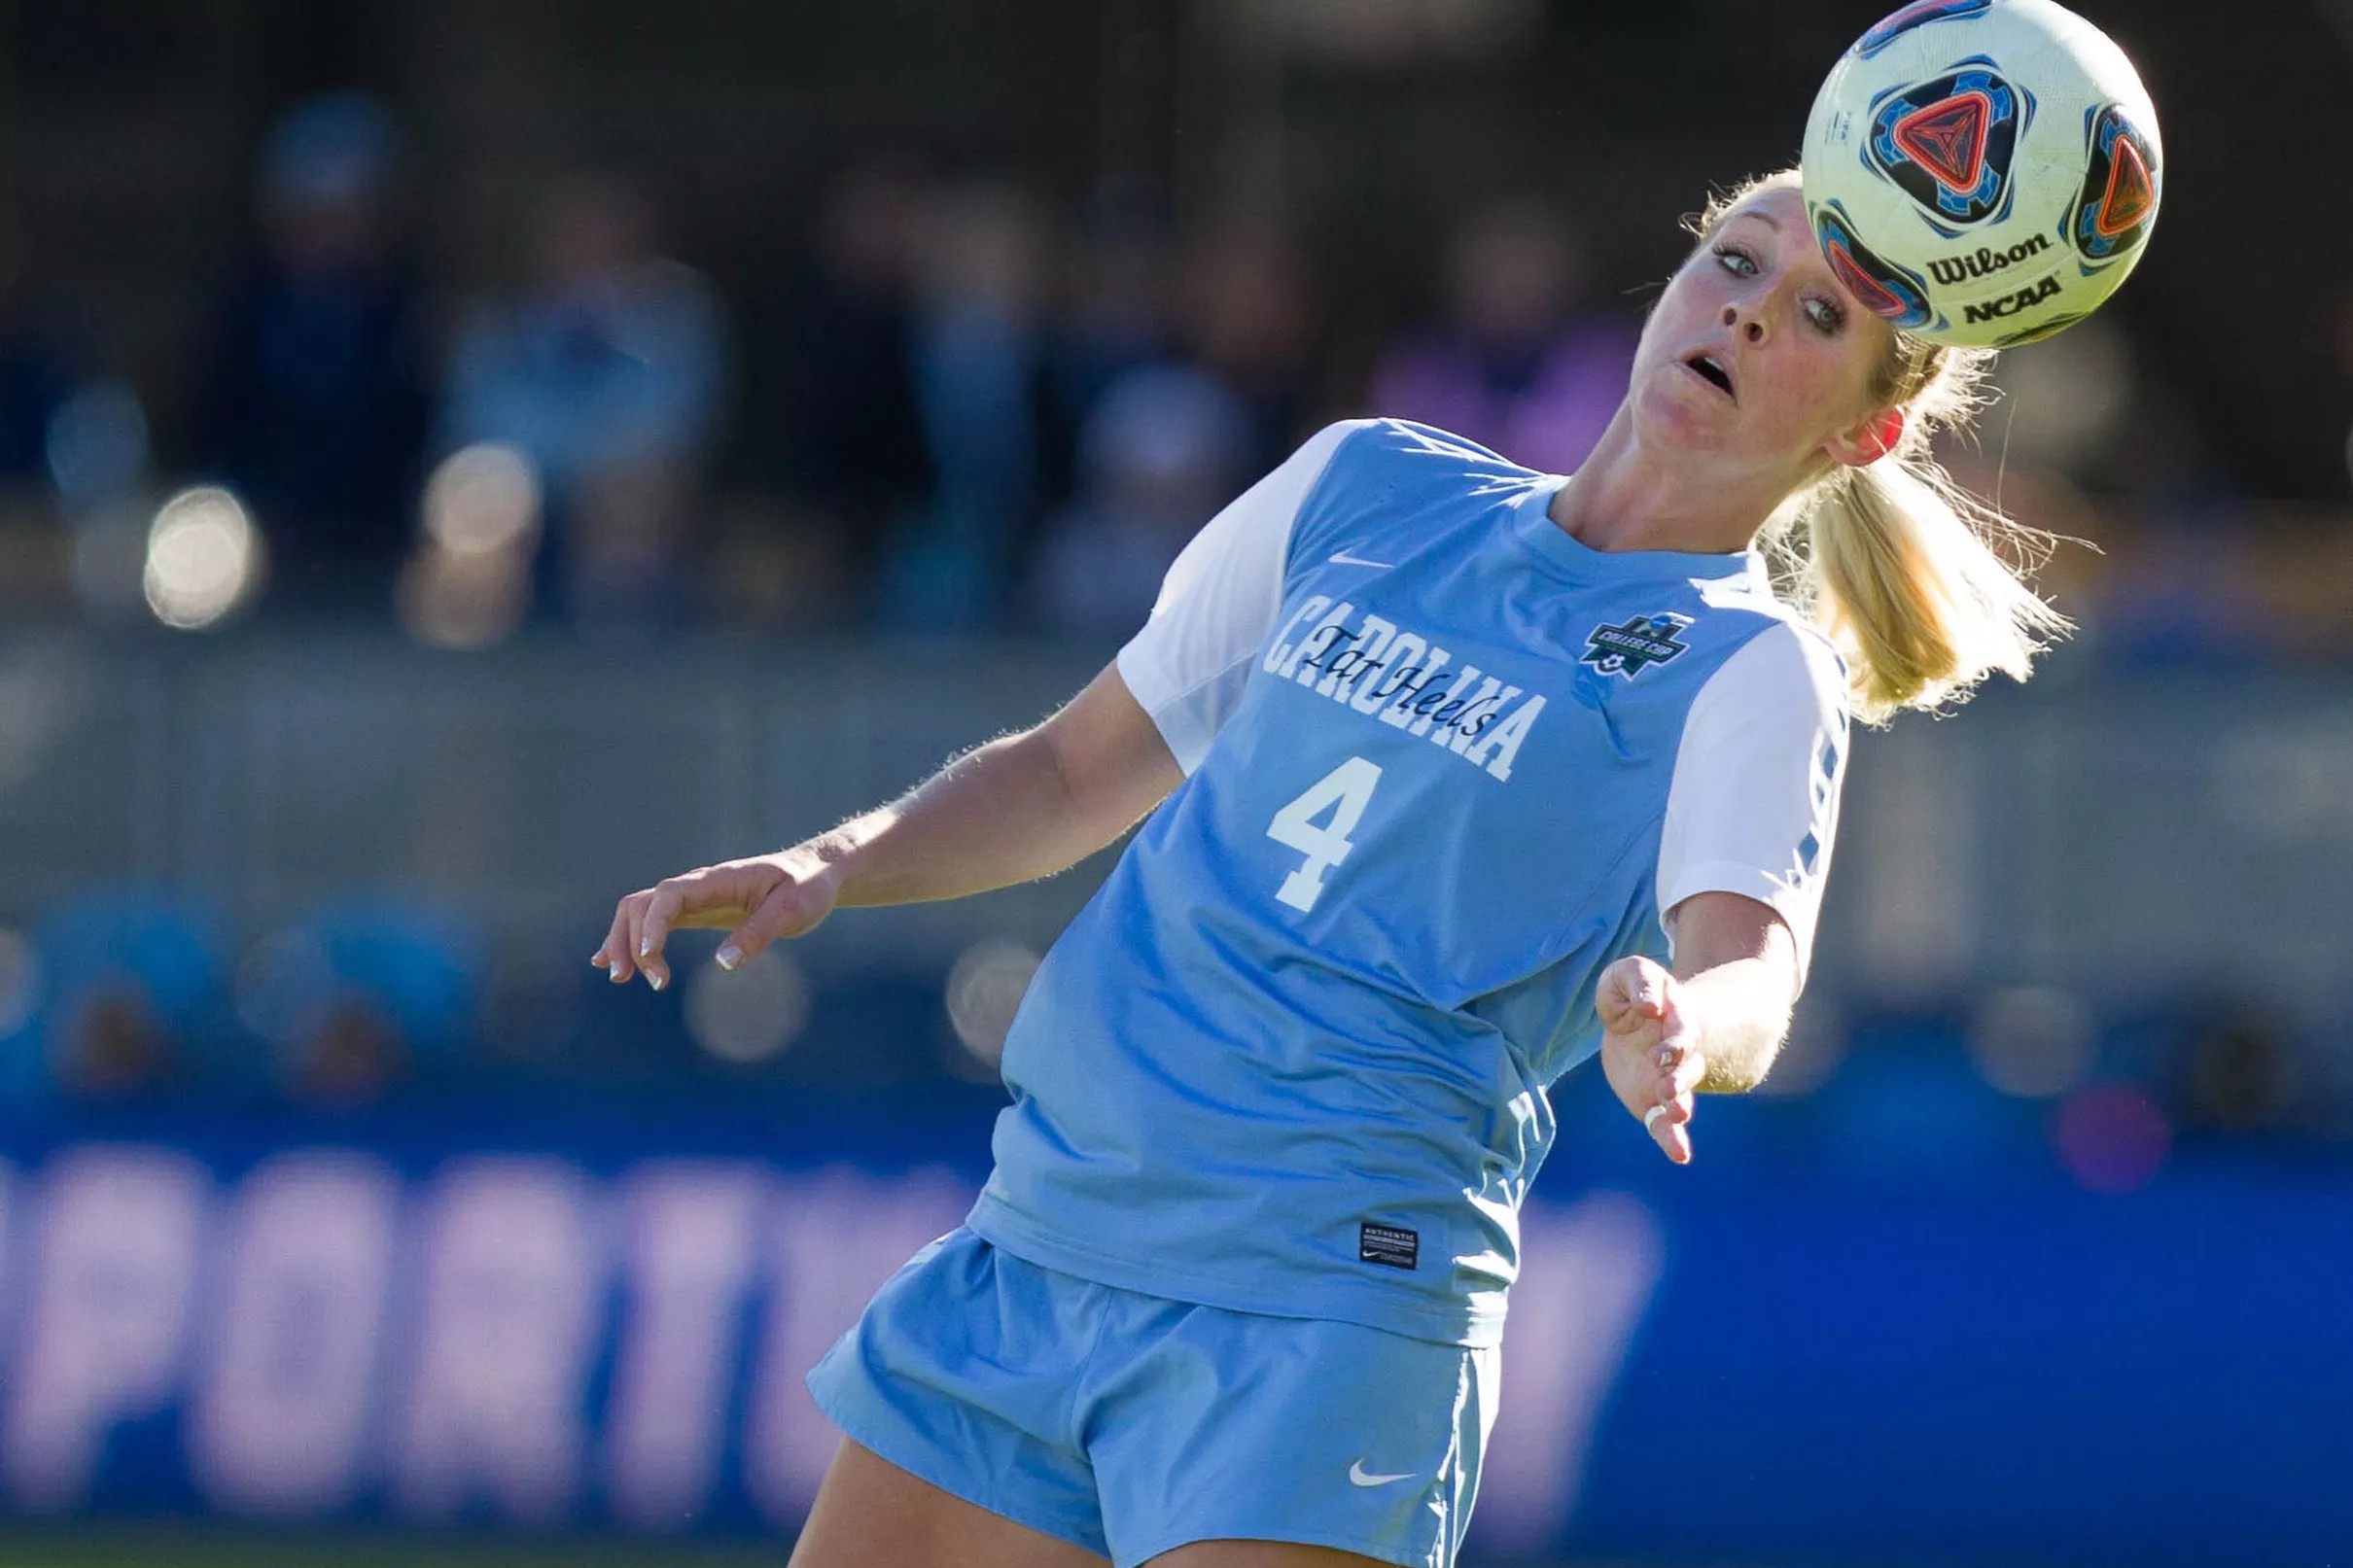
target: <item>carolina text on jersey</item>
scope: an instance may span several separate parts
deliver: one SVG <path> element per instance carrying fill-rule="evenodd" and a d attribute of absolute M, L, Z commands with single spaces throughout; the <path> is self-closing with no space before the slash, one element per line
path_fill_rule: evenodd
<path fill-rule="evenodd" d="M 1414 736 L 1425 737 L 1502 782 L 1510 779 L 1514 757 L 1547 702 L 1539 693 L 1511 706 L 1524 690 L 1467 664 L 1451 672 L 1452 652 L 1418 633 L 1345 601 L 1334 604 L 1327 595 L 1310 595 L 1270 644 L 1262 668 Z M 1291 632 L 1313 619 L 1315 625 L 1294 644 Z"/>

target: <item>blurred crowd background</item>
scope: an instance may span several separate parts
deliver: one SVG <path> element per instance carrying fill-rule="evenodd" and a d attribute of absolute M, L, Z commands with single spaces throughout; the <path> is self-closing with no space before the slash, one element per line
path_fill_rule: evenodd
<path fill-rule="evenodd" d="M 612 895 L 691 860 L 786 842 L 1000 724 L 1026 722 L 1140 621 L 1175 550 L 1206 517 L 1323 420 L 1376 410 L 1439 423 L 1537 467 L 1573 470 L 1615 404 L 1643 308 L 1706 189 L 1785 162 L 1820 67 L 1867 17 L 1830 0 L 1780 7 L 1769 28 L 1729 3 L 1549 6 L 1530 0 L 1297 0 L 813 8 L 372 5 L 17 5 L 0 12 L 0 592 L 10 650 L 0 682 L 16 871 L 0 871 L 0 1025 L 16 1026 L 18 1096 L 179 1094 L 197 1084 L 360 1097 L 513 1051 L 494 974 L 586 948 Z M 2353 81 L 2343 11 L 2282 5 L 2217 36 L 2162 4 L 2110 18 L 2166 110 L 2164 237 L 2112 310 L 2005 364 L 1979 439 L 1947 459 L 2011 511 L 2068 539 L 2047 579 L 2081 630 L 2047 683 L 2224 679 L 2241 717 L 2307 677 L 2353 667 L 2353 529 L 2347 525 L 2353 285 L 2306 226 L 2302 174 L 2274 152 L 2274 106 Z M 465 767 L 528 756 L 552 796 L 512 815 L 603 823 L 595 844 L 539 835 L 528 926 L 455 844 L 449 774 L 390 793 L 269 764 L 322 839 L 296 851 L 316 908 L 253 870 L 268 847 L 226 842 L 264 787 L 248 731 L 287 706 L 228 685 L 227 669 L 296 692 L 333 762 L 379 780 L 420 755 L 369 694 L 382 685 L 474 726 Z M 686 681 L 827 698 L 787 767 L 831 753 L 830 790 L 753 770 L 757 807 L 682 834 L 719 732 L 678 695 Z M 2198 1042 L 2168 1095 L 2239 1071 L 2280 1078 L 2224 1120 L 2291 1120 L 2289 1008 L 2274 995 L 2260 1021 L 2184 1025 Z M 488 709 L 611 700 L 639 692 L 601 731 L 502 729 Z M 2189 929 L 2263 921 L 2180 856 L 2168 856 Z M 773 1071 L 857 1077 L 861 1069 L 779 1039 Z M 631 752 L 629 798 L 591 804 L 618 749 Z M 969 709 L 931 700 L 949 668 L 990 698 Z M 1921 745 L 1990 749 L 1975 719 Z M 879 727 L 894 741 L 872 765 L 840 760 Z M 1010 932 L 1034 950 L 1067 895 Z M 135 698 L 197 680 L 167 713 Z M 533 1049 L 574 1063 L 564 1025 Z M 1050 673 L 976 675 L 1010 657 Z"/>
<path fill-rule="evenodd" d="M 1041 715 L 1117 647 L 1191 531 L 1324 420 L 1379 412 L 1442 424 L 1535 467 L 1572 470 L 1613 410 L 1644 308 L 1708 189 L 1790 162 L 1819 75 L 1880 7 L 1830 0 L 869 0 L 863 4 L 16 0 L 0 10 L 0 1108 L 18 1157 L 68 1132 L 257 1113 L 311 1128 L 452 1107 L 805 1107 L 829 1095 L 977 1096 L 1035 958 L 1103 869 L 942 908 L 855 915 L 722 982 L 703 965 L 669 994 L 609 993 L 584 967 L 617 894 L 697 862 L 781 845 L 907 785 L 953 749 Z M 1817 976 L 1771 1102 L 1755 1112 L 1755 1160 L 1879 1172 L 2036 1170 L 2090 1195 L 2133 1194 L 2201 1149 L 2343 1164 L 2353 1114 L 2353 286 L 2302 123 L 2353 87 L 2353 9 L 2142 0 L 2089 11 L 2133 53 L 2165 118 L 2164 205 L 2151 253 L 2111 308 L 2003 363 L 1979 439 L 1945 454 L 1959 477 L 2069 540 L 2045 579 L 2080 631 L 2026 691 L 1994 690 L 1949 723 L 1909 718 L 1860 749 Z"/>

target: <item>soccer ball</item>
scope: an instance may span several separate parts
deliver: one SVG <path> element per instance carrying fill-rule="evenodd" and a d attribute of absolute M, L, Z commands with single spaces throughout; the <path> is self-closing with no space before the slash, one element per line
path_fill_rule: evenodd
<path fill-rule="evenodd" d="M 1805 202 L 1824 256 L 1857 298 L 1900 329 L 1959 345 L 2007 347 L 2048 336 L 2088 315 L 2123 282 L 2145 249 L 2161 192 L 2161 153 L 2154 108 L 2127 56 L 2095 27 L 2051 0 L 1915 0 L 1870 28 L 1838 61 L 1815 98 L 1803 146 Z"/>

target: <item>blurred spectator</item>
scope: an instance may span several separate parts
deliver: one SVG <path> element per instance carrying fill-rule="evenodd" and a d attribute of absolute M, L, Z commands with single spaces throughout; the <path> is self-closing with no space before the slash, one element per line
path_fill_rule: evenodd
<path fill-rule="evenodd" d="M 776 418 L 758 438 L 786 493 L 835 560 L 860 580 L 871 577 L 887 539 L 916 513 L 931 487 L 930 460 L 917 395 L 909 320 L 914 259 L 929 192 L 928 180 L 913 163 L 896 156 L 876 156 L 847 167 L 826 196 L 814 254 L 786 290 L 774 361 L 778 379 Z"/>
<path fill-rule="evenodd" d="M 147 420 L 139 399 L 126 383 L 94 374 L 102 357 L 92 312 L 78 295 L 37 285 L 14 214 L 0 204 L 0 604 L 53 603 L 64 598 L 69 581 L 89 608 L 123 610 L 137 603 L 147 517 L 138 514 L 134 493 L 146 473 L 149 452 Z"/>
<path fill-rule="evenodd" d="M 1083 426 L 1079 442 L 1077 494 L 1052 521 L 1030 583 L 1029 604 L 1037 622 L 1054 631 L 1107 637 L 1131 631 L 1148 615 L 1165 571 L 1190 537 L 1251 477 L 1252 432 L 1247 406 L 1221 380 L 1197 366 L 1162 366 L 1131 371 L 1107 388 Z"/>
<path fill-rule="evenodd" d="M 1180 285 L 1185 342 L 1199 362 L 1224 379 L 1246 403 L 1252 437 L 1243 467 L 1251 476 L 1276 467 L 1307 434 L 1312 402 L 1309 358 L 1316 323 L 1305 263 L 1287 234 L 1270 226 L 1236 223 L 1219 226 L 1187 252 Z"/>
<path fill-rule="evenodd" d="M 2119 450 L 2131 436 L 2146 380 L 2129 337 L 2113 317 L 2102 313 L 2025 352 L 2001 354 L 1988 378 L 1994 399 L 1970 444 L 1993 459 L 1995 477 L 2013 468 L 2053 470 L 2067 482 L 2096 490 L 2138 488 L 2138 470 Z"/>
<path fill-rule="evenodd" d="M 2258 1135 L 2281 1131 L 2300 1106 L 2299 1064 L 2285 1021 L 2272 1016 L 2259 1003 L 2229 1001 L 2209 1004 L 2190 1020 L 2172 1064 L 2176 1099 L 2185 1125 L 2241 1135 Z"/>
<path fill-rule="evenodd" d="M 2014 520 L 2051 536 L 2055 544 L 2035 576 L 2040 589 L 2081 627 L 2068 653 L 2088 648 L 2105 634 L 2103 584 L 2131 551 L 2131 517 L 2123 509 L 2095 505 L 2085 490 L 2102 488 L 2101 478 L 2115 467 L 2110 455 L 2131 419 L 2134 375 L 2128 343 L 2100 317 L 2084 323 L 2027 353 L 2003 354 L 1992 368 L 1978 428 L 1940 438 L 1936 455 L 1964 490 L 1986 499 Z"/>
<path fill-rule="evenodd" d="M 431 353 L 427 291 L 403 236 L 399 211 L 403 136 L 391 113 L 369 97 L 345 92 L 310 99 L 281 118 L 263 145 L 259 169 L 261 239 L 212 304 L 190 414 L 195 462 L 244 496 L 273 545 L 275 580 L 298 597 L 367 595 L 382 602 L 409 535 L 407 506 L 430 420 Z"/>
<path fill-rule="evenodd" d="M 1527 200 L 1494 205 L 1473 216 L 1449 250 L 1444 319 L 1393 344 L 1374 369 L 1373 406 L 1383 414 L 1428 422 L 1488 445 L 1515 462 L 1555 471 L 1572 471 L 1592 449 L 1624 393 L 1636 334 L 1626 322 L 1582 308 L 1586 263 L 1576 236 L 1552 209 Z"/>
<path fill-rule="evenodd" d="M 1049 494 L 1070 495 L 1082 481 L 1076 470 L 1080 431 L 1106 390 L 1125 373 L 1162 362 L 1171 353 L 1174 335 L 1175 265 L 1166 203 L 1157 191 L 1139 181 L 1115 181 L 1099 190 L 1083 207 L 1066 264 L 1057 317 L 1052 330 L 1047 377 L 1047 472 Z"/>
<path fill-rule="evenodd" d="M 0 211 L 0 483 L 13 492 L 48 488 L 47 444 L 53 421 L 71 395 L 77 378 L 71 356 L 30 296 L 17 225 L 11 216 Z"/>
<path fill-rule="evenodd" d="M 2119 439 L 2117 471 L 2130 483 L 2123 524 L 2111 534 L 2112 555 L 2090 609 L 2101 655 L 2114 662 L 2152 667 L 2214 669 L 2248 666 L 2280 656 L 2282 627 L 2274 624 L 2256 580 L 2257 560 L 2246 508 L 2186 403 L 2145 378 L 2135 390 L 2134 418 Z"/>
<path fill-rule="evenodd" d="M 83 891 L 47 911 L 37 934 L 42 998 L 38 1028 L 57 1085 L 71 1095 L 99 1098 L 133 1096 L 157 1089 L 191 1063 L 217 1067 L 228 1026 L 226 974 L 221 960 L 222 931 L 212 912 L 151 889 L 98 888 Z"/>
<path fill-rule="evenodd" d="M 535 468 L 545 505 L 544 573 L 568 617 L 585 631 L 620 634 L 669 620 L 679 607 L 684 557 L 700 505 L 706 464 L 720 420 L 725 353 L 723 323 L 716 296 L 703 276 L 655 251 L 653 208 L 642 192 L 616 179 L 583 176 L 561 181 L 543 198 L 531 219 L 529 251 L 535 274 L 523 295 L 474 321 L 454 357 L 439 438 L 447 450 L 496 442 L 519 452 Z"/>
<path fill-rule="evenodd" d="M 916 389 L 933 486 L 922 528 L 901 539 L 888 566 L 884 617 L 899 627 L 935 632 L 982 630 L 1000 618 L 1011 560 L 1037 504 L 1039 481 L 1037 397 L 1041 353 L 1037 322 L 1046 250 L 1045 224 L 1035 200 L 1013 187 L 982 181 L 943 193 L 927 226 L 912 343 Z"/>
<path fill-rule="evenodd" d="M 53 1035 L 53 1068 L 62 1089 L 75 1098 L 90 1099 L 127 1098 L 158 1090 L 176 1073 L 174 1045 L 134 985 L 119 984 L 98 988 L 79 998 L 69 1016 L 61 1021 Z"/>
<path fill-rule="evenodd" d="M 470 1047 L 481 978 L 467 955 L 478 948 L 478 936 L 442 909 L 358 894 L 261 941 L 246 958 L 237 976 L 237 1008 L 242 1021 L 271 1046 L 273 1077 L 287 1095 L 323 1103 L 355 1103 L 373 1098 L 417 1066 L 454 1062 Z"/>

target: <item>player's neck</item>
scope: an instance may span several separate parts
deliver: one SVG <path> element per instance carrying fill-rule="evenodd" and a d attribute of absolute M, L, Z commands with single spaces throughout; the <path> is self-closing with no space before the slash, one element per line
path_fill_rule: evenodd
<path fill-rule="evenodd" d="M 1750 497 L 1682 455 L 1650 451 L 1636 437 L 1623 407 L 1573 478 L 1554 496 L 1548 511 L 1551 520 L 1583 544 L 1599 551 L 1667 551 L 1727 555 L 1748 548 L 1779 498 L 1765 496 L 1766 484 Z"/>

